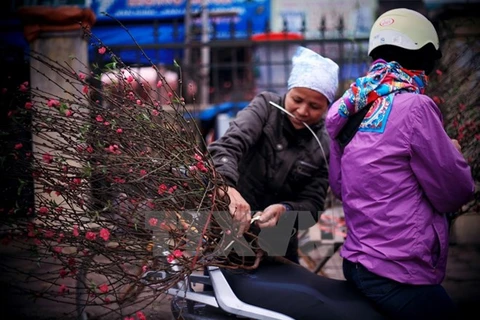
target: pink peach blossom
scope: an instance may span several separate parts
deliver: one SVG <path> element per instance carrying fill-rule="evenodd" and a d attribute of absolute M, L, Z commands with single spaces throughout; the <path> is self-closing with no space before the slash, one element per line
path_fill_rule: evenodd
<path fill-rule="evenodd" d="M 66 285 L 65 284 L 61 284 L 59 288 L 59 293 L 63 295 L 64 293 L 68 292 L 68 289 Z"/>
<path fill-rule="evenodd" d="M 89 231 L 88 231 L 85 236 L 85 237 L 87 240 L 91 240 L 92 241 L 96 239 L 96 233 Z"/>
<path fill-rule="evenodd" d="M 103 227 L 100 231 L 100 236 L 104 241 L 108 241 L 110 236 L 110 233 L 108 229 L 104 228 Z"/>
<path fill-rule="evenodd" d="M 158 188 L 158 194 L 162 195 L 167 189 L 168 191 L 168 187 L 164 184 L 161 184 Z"/>
<path fill-rule="evenodd" d="M 47 106 L 50 107 L 58 107 L 60 106 L 60 102 L 58 100 L 54 99 L 49 99 L 47 102 Z"/>
<path fill-rule="evenodd" d="M 149 221 L 148 220 L 150 226 L 156 226 L 158 222 L 158 219 L 154 218 L 150 218 Z"/>
<path fill-rule="evenodd" d="M 103 293 L 107 293 L 109 290 L 109 288 L 107 284 L 103 284 L 99 286 L 98 285 L 99 290 Z"/>
<path fill-rule="evenodd" d="M 173 252 L 174 257 L 178 258 L 182 256 L 183 254 L 183 252 L 181 250 L 177 249 Z"/>
<path fill-rule="evenodd" d="M 68 271 L 66 271 L 66 270 L 62 268 L 59 272 L 61 278 L 66 278 L 64 277 L 68 275 Z"/>
<path fill-rule="evenodd" d="M 76 237 L 80 236 L 79 235 L 78 225 L 74 225 L 73 227 L 73 231 L 72 231 L 74 236 Z"/>
<path fill-rule="evenodd" d="M 53 156 L 51 154 L 47 152 L 47 154 L 46 152 L 43 156 L 43 161 L 46 163 L 52 163 L 53 160 Z"/>

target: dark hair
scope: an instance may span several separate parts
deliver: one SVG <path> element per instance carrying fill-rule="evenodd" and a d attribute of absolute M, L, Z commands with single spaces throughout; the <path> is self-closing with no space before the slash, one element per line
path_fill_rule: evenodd
<path fill-rule="evenodd" d="M 417 50 L 410 50 L 391 45 L 383 45 L 376 48 L 372 51 L 370 55 L 374 61 L 378 59 L 382 59 L 388 62 L 392 61 L 396 61 L 404 68 L 411 70 L 423 70 L 428 75 L 433 71 L 436 60 L 440 59 L 442 57 L 440 50 L 436 50 L 433 44 L 429 43 Z"/>

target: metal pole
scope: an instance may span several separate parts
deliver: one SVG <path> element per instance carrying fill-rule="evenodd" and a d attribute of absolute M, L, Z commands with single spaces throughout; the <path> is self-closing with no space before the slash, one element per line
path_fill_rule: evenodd
<path fill-rule="evenodd" d="M 194 70 L 191 70 L 190 66 L 191 54 L 191 50 L 189 46 L 191 41 L 191 33 L 190 35 L 191 27 L 191 0 L 187 0 L 186 3 L 186 7 L 184 25 L 184 34 L 185 34 L 184 38 L 185 48 L 184 53 L 183 64 L 182 68 L 187 75 L 188 75 Z M 181 75 L 182 77 L 183 79 L 183 75 Z"/>
<path fill-rule="evenodd" d="M 202 20 L 202 38 L 201 61 L 201 108 L 206 108 L 209 102 L 209 79 L 210 57 L 210 49 L 208 45 L 209 39 L 209 19 L 208 4 L 208 0 L 203 0 L 202 3 L 201 22 Z"/>

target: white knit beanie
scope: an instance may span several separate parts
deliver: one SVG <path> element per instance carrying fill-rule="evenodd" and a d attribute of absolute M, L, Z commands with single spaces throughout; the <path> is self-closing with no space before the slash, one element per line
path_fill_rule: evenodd
<path fill-rule="evenodd" d="M 300 46 L 296 52 L 292 59 L 292 70 L 288 82 L 288 90 L 297 87 L 302 87 L 314 90 L 324 95 L 331 104 L 334 101 L 336 92 L 338 88 L 338 77 L 339 67 L 335 62 L 328 58 L 326 58 L 307 48 Z"/>

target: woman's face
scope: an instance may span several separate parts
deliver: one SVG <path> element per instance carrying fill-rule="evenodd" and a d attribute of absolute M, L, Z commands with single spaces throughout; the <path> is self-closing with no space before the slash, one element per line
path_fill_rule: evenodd
<path fill-rule="evenodd" d="M 303 122 L 309 125 L 313 125 L 319 122 L 322 117 L 328 109 L 328 101 L 324 95 L 316 91 L 307 88 L 297 87 L 292 89 L 286 94 L 285 109 L 294 115 L 296 118 L 288 117 L 295 129 L 301 129 L 305 127 L 302 123 Z"/>

